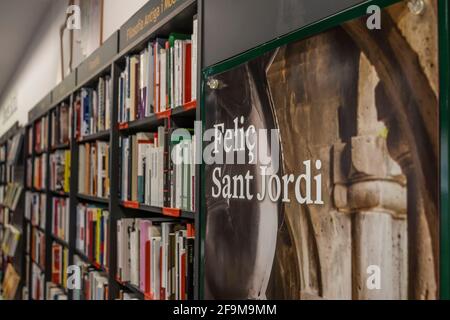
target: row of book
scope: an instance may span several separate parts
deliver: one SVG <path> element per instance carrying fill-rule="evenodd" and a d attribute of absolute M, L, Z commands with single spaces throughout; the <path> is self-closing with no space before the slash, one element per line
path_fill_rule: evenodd
<path fill-rule="evenodd" d="M 165 153 L 165 127 L 161 126 L 156 133 L 139 133 L 126 137 L 122 137 L 120 141 L 121 149 L 121 200 L 139 202 L 148 205 L 162 207 L 164 206 L 164 180 L 165 176 L 164 172 L 166 160 Z"/>
<path fill-rule="evenodd" d="M 70 150 L 58 150 L 49 155 L 50 163 L 50 190 L 58 192 L 69 192 L 70 184 L 70 176 L 71 158 L 71 154 Z"/>
<path fill-rule="evenodd" d="M 23 190 L 23 186 L 21 184 L 17 183 L 9 183 L 8 185 L 0 187 L 0 204 L 1 204 L 8 207 L 9 208 L 13 211 L 15 211 L 19 201 L 21 195 Z"/>
<path fill-rule="evenodd" d="M 92 262 L 99 266 L 107 267 L 107 264 L 109 251 L 108 248 L 108 235 L 110 220 L 110 215 L 108 210 L 106 209 L 90 205 L 80 204 L 77 207 L 76 232 L 76 248 L 86 256 Z"/>
<path fill-rule="evenodd" d="M 70 120 L 72 116 L 72 111 L 70 107 L 67 103 L 63 102 L 58 106 L 50 112 L 51 122 L 52 120 L 51 133 L 51 146 L 54 147 L 64 144 L 68 144 L 70 140 L 71 134 L 71 122 Z"/>
<path fill-rule="evenodd" d="M 44 230 L 46 222 L 46 208 L 47 204 L 46 200 L 47 198 L 45 193 L 40 193 L 27 191 L 25 195 L 25 217 L 30 221 L 33 226 L 37 226 Z"/>
<path fill-rule="evenodd" d="M 109 165 L 109 144 L 101 141 L 97 141 L 93 143 L 80 144 L 79 149 L 79 165 L 78 169 L 79 173 L 78 180 L 78 193 L 103 198 L 108 198 L 110 194 Z"/>
<path fill-rule="evenodd" d="M 148 299 L 161 300 L 184 300 L 193 298 L 193 288 L 194 232 L 192 224 L 183 225 L 169 222 L 157 224 L 148 219 L 137 219 L 125 218 L 117 221 L 117 277 L 123 282 L 128 282 L 142 291 Z"/>
<path fill-rule="evenodd" d="M 101 271 L 99 271 L 91 265 L 83 261 L 83 259 L 76 255 L 74 257 L 74 264 L 80 268 L 81 272 L 81 288 L 73 291 L 73 300 L 108 300 L 108 295 L 109 287 L 107 274 Z"/>
<path fill-rule="evenodd" d="M 52 197 L 52 234 L 56 237 L 69 243 L 69 234 L 70 212 L 70 202 L 69 198 L 63 197 Z"/>
<path fill-rule="evenodd" d="M 38 265 L 42 268 L 45 268 L 46 261 L 45 260 L 46 240 L 45 233 L 38 229 L 34 227 L 31 228 L 30 240 L 31 242 L 29 247 L 27 248 L 30 248 L 30 254 L 32 261 Z"/>
<path fill-rule="evenodd" d="M 44 300 L 45 298 L 45 274 L 41 268 L 36 263 L 32 262 L 31 271 L 31 299 L 36 300 Z"/>
<path fill-rule="evenodd" d="M 67 270 L 69 263 L 69 249 L 53 241 L 51 251 L 52 264 L 51 273 L 51 282 L 61 288 L 67 288 Z"/>
<path fill-rule="evenodd" d="M 198 26 L 196 17 L 193 22 L 193 35 L 173 33 L 167 38 L 158 38 L 148 43 L 147 47 L 138 54 L 127 56 L 125 69 L 121 74 L 119 80 L 119 103 L 118 118 L 119 122 L 126 122 L 147 117 L 155 113 L 161 112 L 192 102 L 196 100 L 197 80 L 197 42 Z"/>
<path fill-rule="evenodd" d="M 195 163 L 196 147 L 196 142 L 195 135 L 189 135 L 181 137 L 172 135 L 171 139 L 170 150 L 171 157 L 169 173 L 170 201 L 170 207 L 175 208 L 179 208 L 188 211 L 194 212 L 196 208 L 196 203 L 195 199 L 196 195 L 195 183 L 196 179 L 196 167 Z"/>
<path fill-rule="evenodd" d="M 120 142 L 121 150 L 121 200 L 136 202 L 151 206 L 161 207 L 165 206 L 194 212 L 196 210 L 195 191 L 196 167 L 195 163 L 196 145 L 195 135 L 179 136 L 172 135 L 169 149 L 167 148 L 165 127 L 161 126 L 156 133 L 143 132 L 121 138 Z M 170 161 L 167 155 L 170 154 Z"/>
<path fill-rule="evenodd" d="M 110 129 L 110 121 L 112 101 L 112 82 L 109 75 L 104 77 L 99 78 L 96 88 L 82 88 L 76 97 L 75 102 L 75 115 L 74 119 L 75 123 L 75 136 L 78 140 L 86 136 Z"/>
<path fill-rule="evenodd" d="M 38 190 L 45 190 L 46 188 L 47 166 L 47 154 L 45 153 L 40 156 L 38 156 L 34 158 L 33 167 L 33 187 Z M 29 176 L 31 176 L 31 170 L 28 170 Z"/>
<path fill-rule="evenodd" d="M 39 153 L 44 152 L 48 150 L 48 135 L 49 117 L 45 116 L 35 121 L 34 126 L 34 134 L 35 142 L 31 141 L 31 145 L 34 146 L 35 152 Z"/>

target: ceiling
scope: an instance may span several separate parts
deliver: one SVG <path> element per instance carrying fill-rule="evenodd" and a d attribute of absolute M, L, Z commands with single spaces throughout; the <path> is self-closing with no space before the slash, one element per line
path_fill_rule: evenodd
<path fill-rule="evenodd" d="M 0 52 L 0 97 L 19 62 L 24 55 L 26 49 L 32 38 L 34 31 L 38 28 L 40 19 L 45 15 L 50 4 L 51 0 L 0 0 L 0 46 L 2 49 Z"/>

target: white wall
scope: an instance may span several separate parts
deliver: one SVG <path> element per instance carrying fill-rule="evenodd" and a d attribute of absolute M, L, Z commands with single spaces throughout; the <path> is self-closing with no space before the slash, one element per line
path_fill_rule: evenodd
<path fill-rule="evenodd" d="M 53 0 L 47 13 L 42 20 L 32 39 L 26 52 L 9 82 L 0 101 L 0 110 L 14 96 L 16 96 L 18 107 L 15 113 L 4 123 L 0 123 L 0 136 L 12 126 L 17 120 L 22 124 L 26 124 L 28 119 L 28 111 L 32 108 L 49 92 L 61 81 L 59 29 L 64 22 L 68 1 Z M 104 0 L 103 27 L 103 39 L 105 40 L 147 2 L 147 0 Z M 7 47 L 2 49 L 7 50 Z"/>

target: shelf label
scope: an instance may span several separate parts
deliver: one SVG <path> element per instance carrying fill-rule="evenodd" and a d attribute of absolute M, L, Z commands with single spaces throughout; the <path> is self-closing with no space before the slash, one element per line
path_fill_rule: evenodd
<path fill-rule="evenodd" d="M 162 111 L 155 114 L 157 118 L 157 119 L 161 119 L 168 118 L 171 116 L 171 109 L 167 109 L 169 110 Z"/>
<path fill-rule="evenodd" d="M 187 111 L 193 109 L 195 109 L 197 104 L 197 102 L 198 101 L 194 100 L 193 101 L 183 104 L 183 109 Z"/>
<path fill-rule="evenodd" d="M 128 208 L 138 209 L 139 207 L 139 203 L 136 201 L 125 201 L 124 200 L 123 205 Z"/>
<path fill-rule="evenodd" d="M 176 217 L 180 217 L 181 211 L 181 210 L 177 208 L 173 208 L 163 207 L 162 212 L 164 215 L 169 216 Z"/>

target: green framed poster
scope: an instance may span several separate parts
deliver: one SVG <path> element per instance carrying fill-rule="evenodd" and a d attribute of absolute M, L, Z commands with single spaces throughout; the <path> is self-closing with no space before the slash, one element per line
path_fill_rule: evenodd
<path fill-rule="evenodd" d="M 411 3 L 390 0 L 366 2 L 206 69 L 203 73 L 202 117 L 204 133 L 204 149 L 202 170 L 204 199 L 202 204 L 200 285 L 202 297 L 208 299 L 426 299 L 449 298 L 449 269 L 448 162 L 448 1 L 426 0 Z M 380 28 L 374 27 L 375 12 L 379 13 Z"/>

